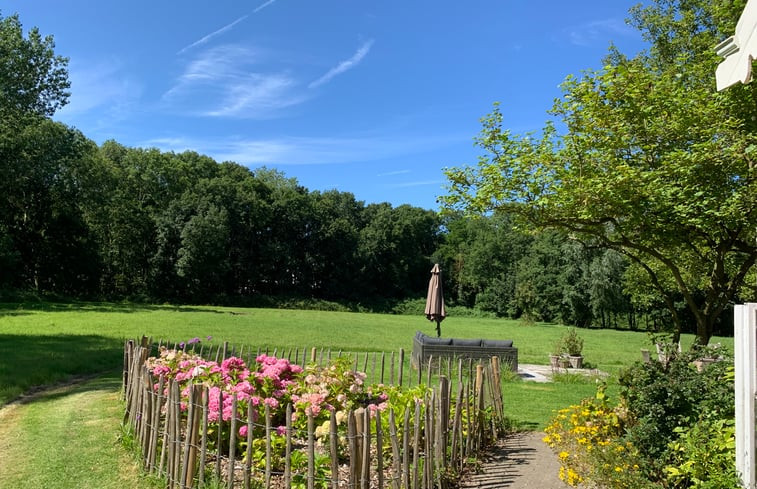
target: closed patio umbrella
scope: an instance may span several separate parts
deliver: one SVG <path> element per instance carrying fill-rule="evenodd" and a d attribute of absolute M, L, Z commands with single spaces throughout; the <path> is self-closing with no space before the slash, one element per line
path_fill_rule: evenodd
<path fill-rule="evenodd" d="M 431 276 L 429 284 L 425 309 L 425 314 L 428 320 L 436 322 L 437 336 L 441 337 L 440 322 L 446 317 L 446 313 L 443 296 L 441 277 L 441 269 L 436 263 L 431 271 Z"/>

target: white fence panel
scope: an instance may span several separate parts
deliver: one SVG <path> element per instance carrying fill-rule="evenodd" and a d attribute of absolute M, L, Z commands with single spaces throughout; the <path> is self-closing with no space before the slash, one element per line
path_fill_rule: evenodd
<path fill-rule="evenodd" d="M 744 489 L 757 489 L 755 482 L 755 399 L 757 393 L 757 303 L 749 303 L 741 305 L 736 305 L 734 311 L 735 396 L 736 460 L 736 469 L 740 473 Z"/>

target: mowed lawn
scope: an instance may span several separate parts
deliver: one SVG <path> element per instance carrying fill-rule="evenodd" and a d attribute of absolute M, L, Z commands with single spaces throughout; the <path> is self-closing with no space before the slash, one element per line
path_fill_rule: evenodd
<path fill-rule="evenodd" d="M 14 487 L 34 474 L 40 488 L 55 479 L 57 487 L 151 487 L 152 481 L 143 480 L 125 448 L 115 442 L 123 409 L 118 399 L 124 340 L 145 336 L 177 343 L 198 336 L 207 344 L 207 337 L 212 335 L 211 346 L 227 341 L 234 346 L 287 349 L 320 348 L 348 351 L 412 351 L 412 338 L 418 329 L 434 336 L 435 325 L 421 316 L 384 315 L 379 314 L 214 307 L 88 303 L 63 304 L 41 303 L 33 304 L 0 304 L 0 406 L 33 388 L 93 375 L 95 379 L 33 397 L 27 403 L 4 408 L 0 438 L 0 472 L 7 474 L 0 479 L 0 487 Z M 541 384 L 514 381 L 503 384 L 506 413 L 520 428 L 542 429 L 554 411 L 594 394 L 595 380 L 568 376 L 560 382 Z M 442 336 L 470 338 L 512 339 L 519 350 L 519 363 L 547 364 L 552 345 L 563 335 L 567 327 L 553 324 L 529 324 L 508 320 L 450 317 L 442 323 Z M 626 331 L 579 329 L 584 341 L 584 358 L 591 366 L 612 374 L 640 359 L 640 348 L 650 348 L 647 333 Z M 608 393 L 614 397 L 619 389 L 611 374 Z M 732 338 L 714 338 L 732 351 Z M 687 335 L 682 339 L 685 347 L 694 339 Z M 66 480 L 57 475 L 65 468 Z M 92 471 L 95 464 L 103 470 Z"/>
<path fill-rule="evenodd" d="M 418 329 L 434 336 L 434 324 L 420 316 L 314 311 L 214 307 L 93 303 L 58 304 L 54 303 L 0 304 L 0 406 L 33 386 L 49 384 L 76 376 L 113 370 L 121 366 L 124 340 L 144 336 L 175 342 L 185 341 L 191 338 L 212 336 L 211 345 L 227 341 L 233 345 L 267 348 L 328 348 L 347 351 L 411 351 L 413 335 Z M 496 319 L 449 317 L 442 324 L 442 336 L 470 338 L 512 339 L 519 352 L 519 363 L 546 364 L 553 345 L 565 332 L 565 326 L 552 324 L 525 324 L 519 321 Z M 580 329 L 580 334 L 584 339 L 584 357 L 590 366 L 613 373 L 641 358 L 640 348 L 650 348 L 647 333 L 610 330 Z M 730 349 L 733 345 L 732 338 L 715 338 Z M 683 342 L 685 348 L 694 338 L 685 335 Z"/>

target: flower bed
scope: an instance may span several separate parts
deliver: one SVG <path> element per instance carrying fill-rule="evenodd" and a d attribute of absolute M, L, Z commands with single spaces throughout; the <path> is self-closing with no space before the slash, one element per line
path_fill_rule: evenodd
<path fill-rule="evenodd" d="M 502 425 L 503 419 L 497 417 L 497 406 L 477 402 L 484 392 L 500 392 L 500 387 L 465 387 L 458 399 L 450 399 L 448 383 L 435 390 L 422 385 L 410 389 L 378 384 L 368 385 L 365 374 L 354 369 L 349 358 L 338 358 L 325 365 L 310 364 L 303 368 L 283 358 L 262 354 L 249 363 L 236 356 L 213 362 L 183 348 L 161 348 L 155 357 L 147 358 L 145 348 L 126 354 L 134 368 L 125 373 L 125 379 L 139 379 L 126 385 L 127 415 L 140 439 L 146 469 L 167 476 L 169 482 L 193 487 L 216 477 L 225 485 L 233 479 L 242 487 L 258 484 L 263 487 L 309 482 L 314 487 L 334 487 L 369 480 L 381 485 L 381 480 L 411 483 L 416 478 L 429 486 L 454 476 L 468 459 L 491 438 L 490 427 Z M 488 382 L 499 376 L 484 374 Z"/>

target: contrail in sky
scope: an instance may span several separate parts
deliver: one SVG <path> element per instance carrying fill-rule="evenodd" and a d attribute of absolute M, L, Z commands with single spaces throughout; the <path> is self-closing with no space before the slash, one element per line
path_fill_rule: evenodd
<path fill-rule="evenodd" d="M 266 7 L 274 3 L 277 0 L 267 0 L 267 1 L 255 9 L 252 13 L 256 13 Z"/>
<path fill-rule="evenodd" d="M 237 19 L 231 23 L 209 34 L 181 49 L 177 54 L 181 54 L 194 47 L 206 43 L 211 39 L 233 28 L 237 24 L 249 17 L 249 15 L 254 14 L 274 3 L 277 0 L 268 0 L 253 10 L 251 14 L 247 14 Z"/>
<path fill-rule="evenodd" d="M 205 36 L 191 44 L 181 49 L 177 54 L 181 54 L 194 47 L 203 44 L 207 42 L 214 37 L 223 33 L 233 28 L 235 25 L 249 17 L 248 13 L 229 24 Z"/>

